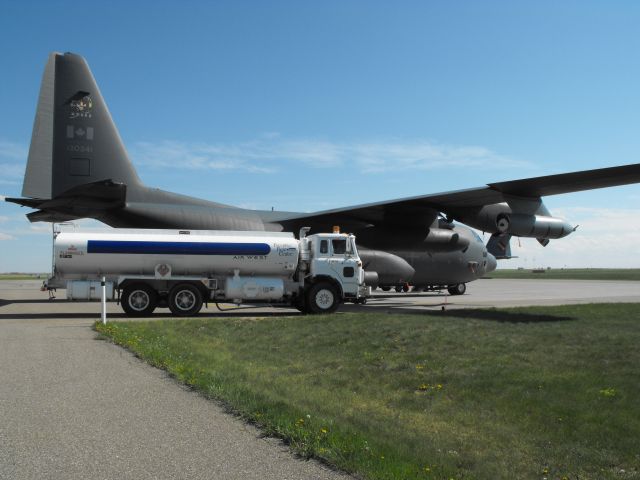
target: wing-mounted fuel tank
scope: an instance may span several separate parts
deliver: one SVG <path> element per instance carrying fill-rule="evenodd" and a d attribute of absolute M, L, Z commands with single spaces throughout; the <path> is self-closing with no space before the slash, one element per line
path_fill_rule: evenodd
<path fill-rule="evenodd" d="M 466 224 L 485 232 L 501 234 L 508 234 L 513 236 L 538 238 L 543 244 L 542 240 L 557 239 L 564 237 L 575 231 L 575 227 L 564 220 L 552 216 L 540 199 L 523 199 L 513 198 L 507 202 L 483 206 L 474 211 L 460 212 L 455 216 Z"/>

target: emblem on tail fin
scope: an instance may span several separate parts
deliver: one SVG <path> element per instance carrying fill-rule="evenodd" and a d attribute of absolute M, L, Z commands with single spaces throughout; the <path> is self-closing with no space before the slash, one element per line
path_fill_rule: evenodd
<path fill-rule="evenodd" d="M 91 118 L 91 113 L 93 106 L 93 101 L 89 93 L 85 92 L 79 91 L 69 99 L 68 103 L 70 107 L 70 111 L 69 116 L 70 119 L 85 118 Z"/>

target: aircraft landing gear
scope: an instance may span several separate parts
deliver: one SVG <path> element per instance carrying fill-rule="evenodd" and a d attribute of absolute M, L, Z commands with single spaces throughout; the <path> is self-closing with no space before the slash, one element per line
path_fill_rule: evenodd
<path fill-rule="evenodd" d="M 453 285 L 449 285 L 447 289 L 450 295 L 463 295 L 466 291 L 466 284 L 464 283 L 461 283 Z"/>

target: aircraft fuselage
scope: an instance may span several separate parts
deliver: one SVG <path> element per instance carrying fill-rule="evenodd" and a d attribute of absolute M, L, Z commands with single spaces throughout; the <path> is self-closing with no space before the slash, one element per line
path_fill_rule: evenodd
<path fill-rule="evenodd" d="M 391 239 L 397 248 L 389 248 L 390 239 L 381 235 L 365 235 L 365 230 L 357 223 L 339 225 L 343 231 L 355 233 L 363 232 L 358 241 L 363 261 L 379 271 L 381 284 L 450 285 L 472 281 L 495 269 L 496 262 L 477 235 L 469 228 L 460 224 L 452 225 L 448 229 L 459 236 L 464 248 L 453 245 L 432 245 L 403 238 L 407 233 L 400 231 Z M 145 187 L 139 187 L 127 193 L 127 198 L 132 198 L 123 207 L 109 211 L 97 219 L 115 228 L 160 228 L 206 230 L 285 231 L 285 227 L 278 220 L 289 216 L 304 215 L 291 212 L 248 210 Z M 307 222 L 314 232 L 328 227 Z"/>

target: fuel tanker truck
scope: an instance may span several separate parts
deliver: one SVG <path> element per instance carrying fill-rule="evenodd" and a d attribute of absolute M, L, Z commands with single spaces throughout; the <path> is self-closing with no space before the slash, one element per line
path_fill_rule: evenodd
<path fill-rule="evenodd" d="M 175 316 L 195 315 L 201 310 L 203 303 L 267 304 L 294 307 L 305 313 L 327 313 L 335 311 L 342 302 L 364 303 L 372 288 L 366 286 L 365 275 L 353 235 L 334 233 L 307 235 L 309 228 L 302 228 L 299 241 L 292 233 L 269 232 L 146 230 L 119 230 L 112 232 L 71 231 L 54 233 L 53 274 L 46 284 L 50 288 L 67 288 L 67 298 L 100 298 L 91 292 L 91 285 L 100 285 L 100 280 L 105 277 L 108 295 L 119 301 L 127 316 L 147 316 L 158 307 L 168 307 Z"/>

